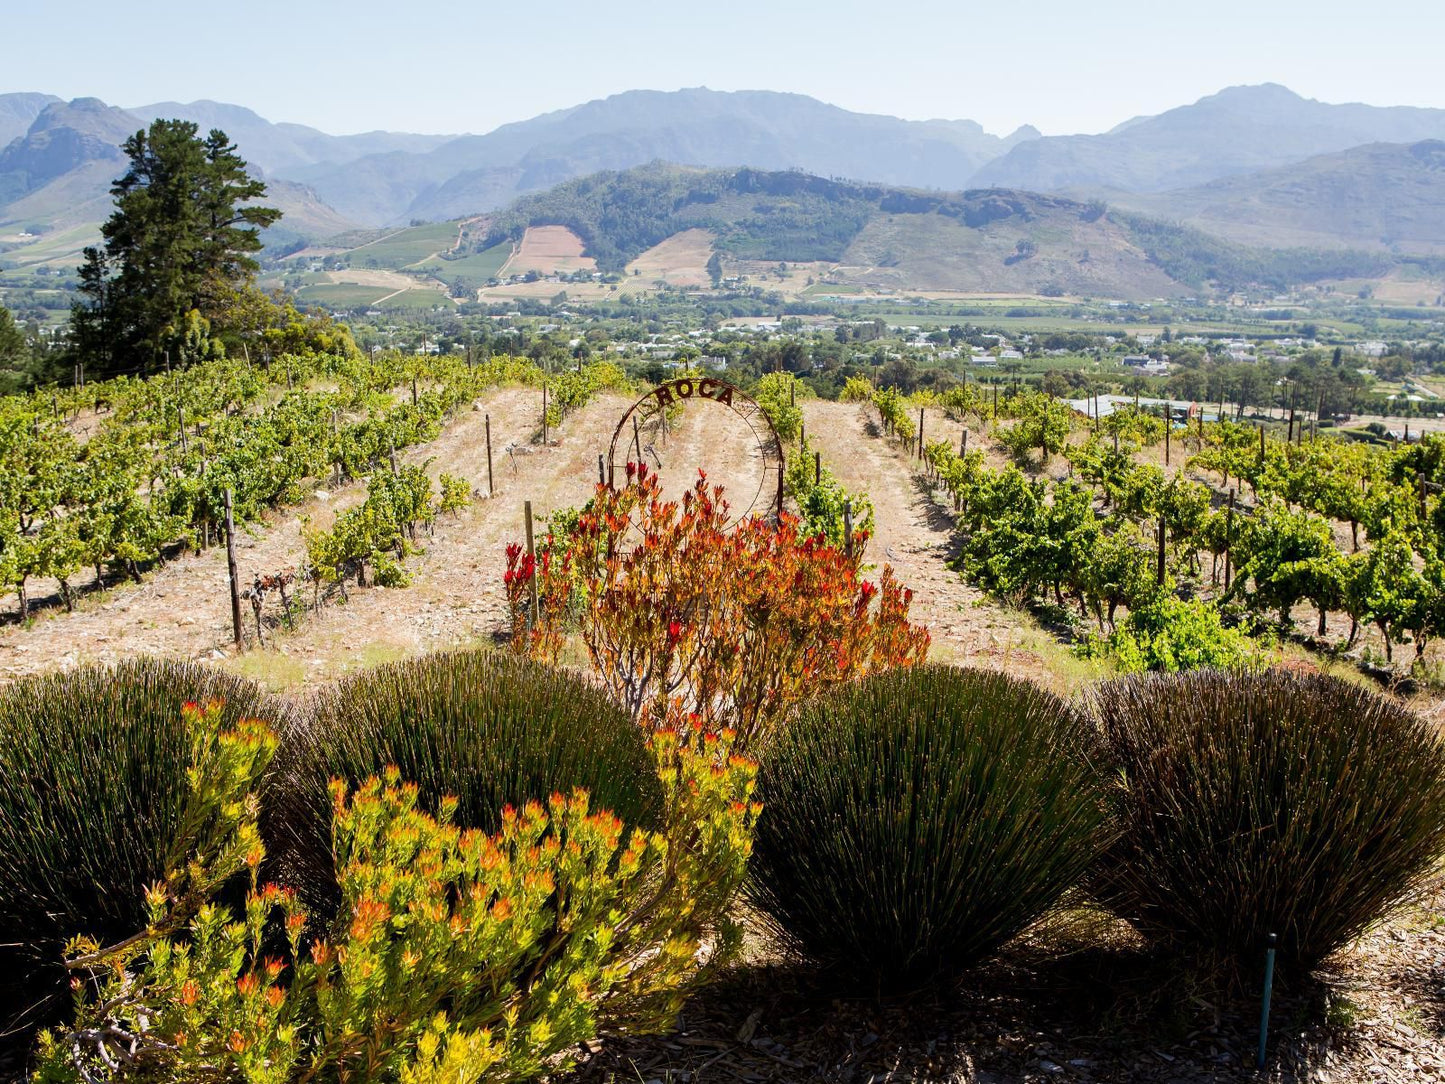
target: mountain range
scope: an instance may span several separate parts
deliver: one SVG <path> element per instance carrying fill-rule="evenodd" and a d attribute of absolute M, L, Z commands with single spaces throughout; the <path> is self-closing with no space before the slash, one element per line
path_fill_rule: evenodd
<path fill-rule="evenodd" d="M 1432 139 L 1411 143 L 1371 143 L 1250 174 L 1238 175 L 1164 193 L 1130 193 L 1112 189 L 1108 194 L 1110 204 L 1189 224 L 1207 232 L 1242 244 L 1272 247 L 1345 248 L 1393 252 L 1404 255 L 1445 255 L 1445 140 Z"/>
<path fill-rule="evenodd" d="M 1234 87 L 1153 117 L 1135 118 L 1104 134 L 1046 137 L 1013 148 L 972 175 L 968 184 L 978 187 L 1014 187 L 1047 192 L 1115 190 L 1152 193 L 1193 186 L 1226 177 L 1280 167 L 1300 160 L 1369 143 L 1410 143 L 1430 139 L 1445 139 L 1445 109 L 1334 104 L 1305 99 L 1280 85 Z"/>
<path fill-rule="evenodd" d="M 270 185 L 269 201 L 287 213 L 267 238 L 272 247 L 328 238 L 347 231 L 477 216 L 583 176 L 661 161 L 686 166 L 796 170 L 826 178 L 949 192 L 997 188 L 1097 201 L 1253 246 L 1381 249 L 1399 254 L 1445 255 L 1445 109 L 1328 104 L 1303 98 L 1279 85 L 1231 88 L 1156 116 L 1134 118 L 1100 135 L 1042 136 L 1030 126 L 1000 137 L 967 120 L 909 120 L 852 112 L 804 96 L 763 91 L 631 91 L 504 126 L 484 135 L 423 135 L 385 131 L 337 137 L 302 125 L 270 122 L 242 106 L 213 102 L 163 102 L 124 110 L 89 97 L 67 102 L 43 93 L 0 94 L 0 263 L 66 265 L 109 212 L 109 185 L 124 167 L 118 144 L 155 117 L 178 117 L 225 130 Z"/>

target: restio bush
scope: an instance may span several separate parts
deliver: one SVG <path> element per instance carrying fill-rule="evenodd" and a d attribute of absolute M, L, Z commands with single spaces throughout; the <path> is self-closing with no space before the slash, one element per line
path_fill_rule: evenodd
<path fill-rule="evenodd" d="M 748 891 L 787 945 L 863 986 L 894 987 L 935 977 L 950 978 L 985 957 L 1048 911 L 1087 869 L 1101 845 L 1104 814 L 1084 752 L 1088 747 L 1088 722 L 1064 701 L 1026 681 L 987 671 L 932 665 L 872 676 L 807 704 L 764 750 L 758 789 L 765 810 L 760 818 Z"/>
<path fill-rule="evenodd" d="M 1201 964 L 1257 963 L 1272 932 L 1286 966 L 1307 969 L 1352 940 L 1407 895 L 1445 849 L 1445 750 L 1438 735 L 1406 708 L 1339 679 L 1274 670 L 1251 675 L 1217 671 L 1133 676 L 1101 686 L 1095 697 L 1103 742 L 1102 769 L 1119 834 L 1089 879 L 1093 893 L 1148 938 Z"/>
<path fill-rule="evenodd" d="M 224 701 L 221 716 L 228 724 L 269 711 L 267 696 L 253 683 L 196 663 L 140 658 L 113 666 L 94 665 L 20 680 L 0 690 L 0 944 L 8 979 L 15 976 L 16 957 L 22 984 L 43 971 L 54 973 L 64 943 L 78 934 L 111 941 L 139 931 L 146 924 L 145 890 L 177 862 L 176 846 L 187 806 L 194 733 L 181 712 L 185 702 Z M 30 990 L 38 999 L 46 990 Z"/>
<path fill-rule="evenodd" d="M 436 654 L 358 672 L 321 691 L 289 720 L 262 827 L 282 879 L 298 888 L 312 906 L 330 910 L 336 887 L 331 842 L 329 780 L 340 779 L 353 788 L 392 765 L 417 789 L 422 808 L 435 813 L 446 796 L 456 798 L 456 824 L 491 832 L 500 829 L 504 808 L 586 788 L 595 808 L 610 810 L 629 826 L 655 826 L 662 795 L 643 732 L 600 689 L 566 671 L 480 649 Z"/>

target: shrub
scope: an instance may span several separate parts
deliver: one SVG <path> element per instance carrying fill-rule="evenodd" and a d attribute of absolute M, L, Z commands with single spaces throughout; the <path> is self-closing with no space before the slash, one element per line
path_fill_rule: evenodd
<path fill-rule="evenodd" d="M 267 698 L 255 684 L 210 668 L 182 661 L 137 659 L 111 667 L 95 666 L 22 679 L 0 691 L 0 932 L 0 941 L 19 949 L 22 980 L 58 959 L 62 944 L 80 934 L 111 941 L 138 931 L 147 922 L 143 893 L 176 862 L 175 841 L 185 819 L 194 734 L 181 712 L 183 703 L 223 700 L 226 723 L 266 711 Z"/>
<path fill-rule="evenodd" d="M 1025 460 L 1035 448 L 1040 451 L 1043 463 L 1047 465 L 1050 455 L 1063 451 L 1077 417 L 1068 404 L 1044 394 L 1030 391 L 1011 399 L 1010 405 L 1018 420 L 1012 427 L 995 427 L 995 437 L 1019 460 Z"/>
<path fill-rule="evenodd" d="M 550 539 L 535 564 L 510 545 L 505 584 L 514 621 L 513 650 L 555 659 L 574 597 L 586 599 L 578 621 L 580 637 L 601 680 L 635 719 L 716 729 L 718 723 L 738 730 L 741 749 L 767 733 L 805 695 L 864 674 L 922 662 L 929 646 L 928 631 L 907 621 L 912 593 L 895 582 L 886 565 L 876 585 L 860 578 L 861 533 L 852 555 L 822 540 L 800 536 L 798 519 L 785 513 L 778 524 L 752 516 L 731 527 L 722 490 L 701 477 L 680 503 L 663 501 L 656 475 L 629 465 L 627 483 L 615 490 L 599 485 L 592 501 L 579 517 L 569 545 L 556 548 Z M 536 575 L 541 621 L 527 630 L 528 578 Z"/>
<path fill-rule="evenodd" d="M 75 1024 L 40 1038 L 37 1082 L 57 1084 L 116 1078 L 156 1081 L 244 1080 L 266 1084 L 312 1079 L 425 1084 L 530 1080 L 565 1068 L 564 1053 L 603 1030 L 645 1031 L 666 1028 L 690 990 L 731 954 L 739 941 L 725 914 L 748 857 L 754 765 L 730 754 L 727 735 L 684 746 L 669 732 L 654 735 L 651 750 L 664 793 L 664 829 L 628 832 L 614 814 L 592 808 L 585 790 L 502 811 L 495 834 L 455 828 L 449 801 L 436 819 L 418 809 L 418 791 L 391 771 L 351 792 L 339 782 L 331 790 L 343 912 L 330 937 L 304 945 L 306 918 L 296 894 L 254 882 L 264 852 L 255 842 L 255 794 L 244 768 L 259 736 L 251 732 L 198 747 L 195 796 L 215 827 L 193 837 L 199 848 L 188 867 L 205 869 L 211 882 L 249 866 L 254 880 L 243 910 L 233 913 L 213 903 L 194 908 L 192 892 L 149 894 L 151 926 L 141 938 L 106 948 L 74 944 L 69 962 L 78 976 Z"/>
<path fill-rule="evenodd" d="M 875 527 L 873 505 L 865 492 L 848 492 L 822 461 L 809 442 L 804 439 L 797 454 L 788 461 L 785 473 L 785 492 L 794 499 L 799 513 L 799 530 L 803 537 L 821 537 L 835 548 L 845 549 L 849 546 L 848 523 L 844 508 L 850 512 L 853 532 L 852 542 L 856 553 L 862 554 L 867 538 L 872 536 Z"/>
<path fill-rule="evenodd" d="M 1254 665 L 1259 656 L 1259 648 L 1243 631 L 1223 626 L 1219 609 L 1215 605 L 1199 600 L 1182 600 L 1170 594 L 1161 593 L 1130 612 L 1120 627 L 1109 637 L 1086 640 L 1079 651 L 1084 657 L 1109 656 L 1123 672 L 1158 671 L 1175 672 L 1202 668 L 1239 669 Z"/>
<path fill-rule="evenodd" d="M 869 677 L 804 707 L 765 750 L 758 788 L 764 807 L 757 833 L 748 891 L 787 945 L 859 983 L 888 986 L 940 976 L 947 978 L 986 956 L 1048 911 L 1089 866 L 1100 844 L 1103 814 L 1082 756 L 1088 724 L 1067 703 L 1026 681 L 987 671 L 928 666 Z"/>
<path fill-rule="evenodd" d="M 492 832 L 499 829 L 502 808 L 584 787 L 598 807 L 612 810 L 629 825 L 654 824 L 661 796 L 642 731 L 600 690 L 573 674 L 487 650 L 437 654 L 359 672 L 318 693 L 306 717 L 293 720 L 283 746 L 276 791 L 264 829 L 280 866 L 280 876 L 303 892 L 313 905 L 329 909 L 334 903 L 335 880 L 330 843 L 328 781 L 337 777 L 353 787 L 391 765 L 417 788 L 423 808 L 436 812 L 445 796 L 455 797 L 457 824 Z"/>
<path fill-rule="evenodd" d="M 1128 678 L 1102 686 L 1096 697 L 1105 750 L 1102 765 L 1120 835 L 1091 876 L 1093 892 L 1148 937 L 1180 953 L 1203 960 L 1258 959 L 1269 933 L 1278 933 L 1280 956 L 1292 966 L 1310 967 L 1353 939 L 1408 894 L 1445 848 L 1445 752 L 1439 738 L 1406 708 L 1337 679 L 1275 671 L 1240 676 L 1216 671 Z"/>
<path fill-rule="evenodd" d="M 780 440 L 786 445 L 796 440 L 803 424 L 803 412 L 796 404 L 797 397 L 811 395 L 811 389 L 790 373 L 767 373 L 760 378 L 753 392 L 753 398 L 768 417 Z"/>

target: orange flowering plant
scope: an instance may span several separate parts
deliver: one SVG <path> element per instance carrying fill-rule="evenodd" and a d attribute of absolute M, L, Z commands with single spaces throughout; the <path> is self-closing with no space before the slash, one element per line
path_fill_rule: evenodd
<path fill-rule="evenodd" d="M 507 810 L 497 834 L 457 827 L 449 801 L 433 816 L 418 807 L 416 789 L 391 770 L 351 793 L 334 784 L 334 838 L 343 904 L 334 923 L 317 933 L 290 890 L 256 886 L 255 809 L 251 801 L 227 804 L 231 833 L 249 848 L 230 862 L 230 872 L 252 871 L 252 885 L 241 915 L 209 902 L 180 925 L 170 915 L 178 900 L 159 886 L 151 895 L 153 927 L 125 949 L 90 951 L 77 986 L 76 1023 L 64 1033 L 42 1036 L 37 1079 L 44 1082 L 111 1080 L 294 1082 L 314 1080 L 430 1084 L 525 1080 L 566 1068 L 566 1051 L 601 1033 L 665 1028 L 693 987 L 735 951 L 739 938 L 726 913 L 750 854 L 755 764 L 732 752 L 732 733 L 688 738 L 662 729 L 650 742 L 664 789 L 665 819 L 658 831 L 627 830 L 611 812 L 592 809 L 584 790 Z"/>
<path fill-rule="evenodd" d="M 703 474 L 679 502 L 664 501 L 656 475 L 629 463 L 626 484 L 615 490 L 601 484 L 565 542 L 548 538 L 546 562 L 533 562 L 512 546 L 505 582 L 513 620 L 513 649 L 551 662 L 562 647 L 564 626 L 575 619 L 592 666 L 637 720 L 655 725 L 686 717 L 735 728 L 746 748 L 803 697 L 866 674 L 923 662 L 929 646 L 929 632 L 907 620 L 912 595 L 885 565 L 876 584 L 863 578 L 860 567 L 863 535 L 851 551 L 801 531 L 798 519 L 785 513 L 778 522 L 751 516 L 732 526 L 721 486 L 709 486 Z M 539 605 L 533 621 L 530 592 L 535 577 Z M 580 582 L 583 606 L 572 604 Z"/>

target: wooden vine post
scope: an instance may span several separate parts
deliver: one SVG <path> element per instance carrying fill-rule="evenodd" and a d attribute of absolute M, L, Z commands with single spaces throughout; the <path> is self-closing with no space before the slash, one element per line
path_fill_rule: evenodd
<path fill-rule="evenodd" d="M 493 469 L 493 461 L 489 414 L 485 414 L 486 445 L 488 478 L 488 495 L 490 499 L 494 494 Z"/>
<path fill-rule="evenodd" d="M 234 536 L 233 501 L 232 489 L 228 488 L 223 493 L 223 508 L 227 555 L 228 572 L 234 642 L 239 650 L 245 651 L 245 643 L 242 622 L 242 614 Z"/>
<path fill-rule="evenodd" d="M 1161 514 L 1159 518 L 1158 533 L 1158 545 L 1156 579 L 1157 584 L 1161 586 L 1165 583 L 1166 549 L 1166 518 Z"/>
<path fill-rule="evenodd" d="M 1231 578 L 1231 569 L 1232 555 L 1231 551 L 1232 537 L 1232 527 L 1236 495 L 1236 490 L 1232 486 L 1229 491 L 1228 504 L 1226 519 L 1224 586 L 1227 593 L 1230 586 Z"/>
<path fill-rule="evenodd" d="M 924 414 L 925 408 L 920 406 L 919 412 L 917 456 L 921 459 L 923 457 L 924 441 Z"/>
<path fill-rule="evenodd" d="M 529 579 L 529 629 L 536 627 L 538 620 L 538 591 L 536 577 L 532 505 L 530 501 L 524 501 L 524 510 L 526 552 L 531 568 Z"/>

